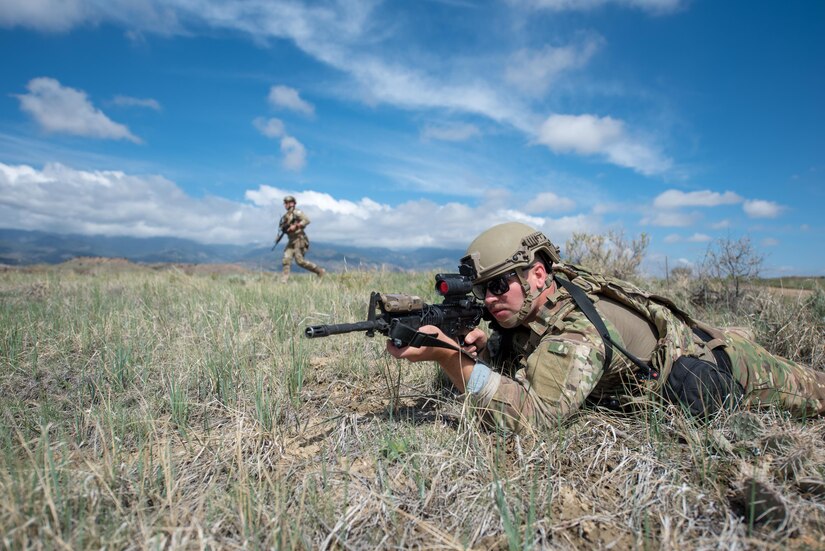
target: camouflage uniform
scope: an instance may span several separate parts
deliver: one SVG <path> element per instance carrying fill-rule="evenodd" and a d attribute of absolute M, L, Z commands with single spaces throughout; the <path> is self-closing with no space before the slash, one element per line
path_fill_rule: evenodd
<path fill-rule="evenodd" d="M 667 299 L 647 293 L 626 282 L 590 273 L 581 267 L 560 266 L 556 269 L 586 291 L 595 304 L 613 340 L 644 361 L 649 362 L 659 375 L 655 380 L 647 377 L 618 350 L 614 350 L 610 366 L 604 366 L 605 351 L 603 341 L 594 326 L 577 306 L 567 291 L 559 287 L 549 296 L 532 321 L 506 333 L 505 350 L 495 350 L 497 339 L 493 338 L 481 361 L 491 361 L 503 373 L 491 373 L 484 386 L 472 395 L 486 420 L 499 427 L 520 433 L 529 427 L 551 427 L 581 407 L 586 401 L 598 403 L 606 399 L 614 400 L 619 404 L 628 404 L 649 393 L 660 391 L 676 359 L 684 355 L 696 357 L 715 363 L 712 348 L 723 346 L 731 359 L 733 375 L 745 391 L 743 404 L 757 406 L 772 404 L 783 406 L 796 415 L 825 414 L 825 372 L 814 370 L 772 355 L 737 331 L 716 330 L 693 320 Z M 714 338 L 707 342 L 694 333 L 692 326 L 699 326 Z"/>
<path fill-rule="evenodd" d="M 806 417 L 825 413 L 825 371 L 810 368 L 771 354 L 760 345 L 744 337 L 738 330 L 722 330 L 725 349 L 731 359 L 733 374 L 746 391 L 745 404 L 759 406 L 770 404 L 785 408 L 797 417 Z"/>
<path fill-rule="evenodd" d="M 285 248 L 282 263 L 283 268 L 282 275 L 282 281 L 286 282 L 289 276 L 293 259 L 301 267 L 320 276 L 324 275 L 325 271 L 316 264 L 305 259 L 304 256 L 310 245 L 309 240 L 304 230 L 304 228 L 311 222 L 307 215 L 297 208 L 291 208 L 282 217 L 279 223 L 280 227 L 284 229 L 288 238 Z M 297 228 L 292 231 L 285 230 L 297 222 Z"/>

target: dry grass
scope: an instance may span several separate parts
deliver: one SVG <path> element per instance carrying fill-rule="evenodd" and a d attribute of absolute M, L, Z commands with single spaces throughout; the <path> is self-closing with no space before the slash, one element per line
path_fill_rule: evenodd
<path fill-rule="evenodd" d="M 631 415 L 587 410 L 538 439 L 505 438 L 479 430 L 465 402 L 441 387 L 432 366 L 396 362 L 383 353 L 383 340 L 348 334 L 314 341 L 301 337 L 304 325 L 362 318 L 370 290 L 419 293 L 431 300 L 432 275 L 336 274 L 319 281 L 303 276 L 283 287 L 268 273 L 188 273 L 184 269 L 62 267 L 0 273 L 0 414 L 0 541 L 5 548 L 235 549 L 259 548 L 628 549 L 815 549 L 825 547 L 824 420 L 790 421 L 780 412 L 738 412 L 701 427 L 674 411 L 653 405 Z"/>

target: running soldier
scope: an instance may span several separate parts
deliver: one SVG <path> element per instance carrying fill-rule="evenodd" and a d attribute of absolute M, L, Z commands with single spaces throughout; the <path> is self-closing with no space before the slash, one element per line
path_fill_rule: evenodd
<path fill-rule="evenodd" d="M 309 225 L 310 220 L 306 214 L 296 208 L 296 199 L 290 195 L 284 198 L 284 207 L 286 211 L 279 221 L 279 238 L 285 234 L 288 239 L 284 252 L 282 263 L 283 268 L 281 281 L 285 284 L 288 280 L 293 259 L 301 267 L 316 274 L 321 278 L 326 273 L 324 269 L 304 258 L 310 244 L 304 228 Z"/>

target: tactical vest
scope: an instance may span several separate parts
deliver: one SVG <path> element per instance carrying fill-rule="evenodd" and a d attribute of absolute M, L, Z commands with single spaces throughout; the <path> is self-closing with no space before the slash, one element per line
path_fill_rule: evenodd
<path fill-rule="evenodd" d="M 714 348 L 724 342 L 721 332 L 698 322 L 669 299 L 643 290 L 628 282 L 600 274 L 596 274 L 581 266 L 566 264 L 554 266 L 554 270 L 585 291 L 590 298 L 598 302 L 598 297 L 606 297 L 629 308 L 651 323 L 656 331 L 657 342 L 652 353 L 650 363 L 652 369 L 659 373 L 657 377 L 644 383 L 652 390 L 658 390 L 669 375 L 674 361 L 681 356 L 700 356 L 710 348 Z M 546 321 L 548 328 L 555 326 L 563 330 L 564 320 L 577 306 L 569 295 L 560 300 L 552 317 Z M 706 343 L 693 332 L 692 327 L 700 327 L 712 335 L 713 340 Z M 533 333 L 530 338 L 529 348 L 534 349 L 543 336 Z M 614 352 L 612 362 L 620 361 L 621 354 Z M 619 335 L 610 335 L 615 339 Z"/>
<path fill-rule="evenodd" d="M 286 233 L 289 240 L 293 241 L 299 238 L 303 238 L 308 244 L 309 241 L 306 235 L 304 227 L 300 227 L 291 232 L 286 232 L 286 228 L 295 223 L 303 220 L 305 217 L 301 211 L 296 208 L 285 213 L 282 217 L 280 222 L 281 228 L 283 228 Z"/>

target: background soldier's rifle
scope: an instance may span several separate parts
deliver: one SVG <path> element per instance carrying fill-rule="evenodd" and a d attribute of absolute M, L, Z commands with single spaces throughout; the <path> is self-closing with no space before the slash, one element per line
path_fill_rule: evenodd
<path fill-rule="evenodd" d="M 277 246 L 285 234 L 289 225 L 290 225 L 286 215 L 281 217 L 279 224 L 279 232 L 273 245 L 270 251 L 274 251 Z"/>
<path fill-rule="evenodd" d="M 315 338 L 350 332 L 365 331 L 367 336 L 373 337 L 376 331 L 392 340 L 396 347 L 411 346 L 415 347 L 432 346 L 455 349 L 455 347 L 417 330 L 425 325 L 437 326 L 452 339 L 462 342 L 465 335 L 480 323 L 486 310 L 481 303 L 471 294 L 472 282 L 461 274 L 439 274 L 435 276 L 436 291 L 445 298 L 441 304 L 425 304 L 419 296 L 404 294 L 388 294 L 375 292 L 371 292 L 366 321 L 361 322 L 310 326 L 305 328 L 305 335 L 309 338 Z"/>

